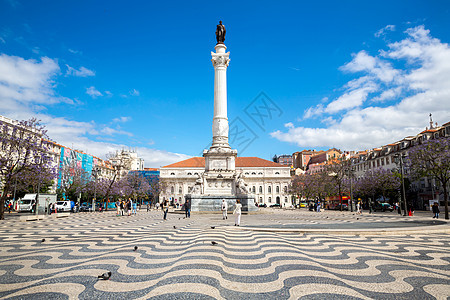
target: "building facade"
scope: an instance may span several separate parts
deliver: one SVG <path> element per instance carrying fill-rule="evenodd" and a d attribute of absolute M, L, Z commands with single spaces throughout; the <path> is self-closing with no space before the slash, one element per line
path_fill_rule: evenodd
<path fill-rule="evenodd" d="M 243 176 L 248 188 L 249 192 L 255 196 L 255 201 L 259 204 L 265 204 L 269 206 L 277 203 L 283 206 L 290 205 L 288 190 L 291 178 L 290 173 L 290 167 L 256 157 L 237 157 L 235 163 L 236 171 Z M 165 166 L 160 169 L 160 179 L 163 189 L 160 196 L 160 200 L 168 200 L 174 203 L 184 204 L 184 195 L 191 193 L 197 179 L 201 176 L 205 169 L 205 159 L 202 157 L 194 157 L 189 159 Z"/>

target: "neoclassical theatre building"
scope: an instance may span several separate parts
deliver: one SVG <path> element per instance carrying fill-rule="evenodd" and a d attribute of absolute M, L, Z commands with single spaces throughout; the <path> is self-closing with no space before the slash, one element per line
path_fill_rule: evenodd
<path fill-rule="evenodd" d="M 288 191 L 288 187 L 291 178 L 290 173 L 290 167 L 286 166 L 256 157 L 237 157 L 235 163 L 236 171 L 242 174 L 247 185 L 249 192 L 255 195 L 255 201 L 261 204 L 271 205 L 277 203 L 283 206 L 290 206 Z M 184 195 L 189 194 L 195 183 L 205 170 L 205 157 L 194 157 L 189 159 L 165 166 L 160 168 L 160 178 L 163 188 L 160 195 L 160 200 L 168 200 L 174 203 L 184 204 Z"/>

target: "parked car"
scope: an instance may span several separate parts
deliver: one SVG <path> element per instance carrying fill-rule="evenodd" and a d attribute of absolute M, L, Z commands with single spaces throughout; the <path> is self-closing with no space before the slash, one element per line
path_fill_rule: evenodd
<path fill-rule="evenodd" d="M 80 212 L 85 212 L 90 210 L 90 208 L 92 205 L 89 206 L 87 203 L 82 203 L 79 209 Z"/>
<path fill-rule="evenodd" d="M 306 208 L 307 207 L 307 203 L 306 202 L 302 202 L 301 204 L 300 202 L 300 207 L 302 208 Z"/>
<path fill-rule="evenodd" d="M 280 207 L 280 204 L 276 203 L 271 205 L 269 206 L 271 207 Z"/>
<path fill-rule="evenodd" d="M 394 210 L 393 206 L 392 206 L 388 203 L 377 203 L 377 204 L 374 209 L 376 211 L 381 211 L 383 212 L 388 211 L 392 212 Z"/>
<path fill-rule="evenodd" d="M 342 210 L 348 211 L 348 205 L 346 204 L 342 204 Z M 339 204 L 335 206 L 334 210 L 341 210 L 341 204 Z"/>

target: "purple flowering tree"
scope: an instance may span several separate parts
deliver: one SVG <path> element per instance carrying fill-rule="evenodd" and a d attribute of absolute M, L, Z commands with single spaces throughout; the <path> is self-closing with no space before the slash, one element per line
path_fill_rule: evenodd
<path fill-rule="evenodd" d="M 27 121 L 21 121 L 15 124 L 0 121 L 0 179 L 3 187 L 3 191 L 0 200 L 0 219 L 4 219 L 4 213 L 5 203 L 8 195 L 12 194 L 15 184 L 19 181 L 30 184 L 26 179 L 31 179 L 30 173 L 35 173 L 34 179 L 39 178 L 39 173 L 51 167 L 51 159 L 47 142 L 48 138 L 45 128 L 38 120 L 33 118 Z"/>
<path fill-rule="evenodd" d="M 440 187 L 442 188 L 444 196 L 445 214 L 445 219 L 449 219 L 448 204 L 448 187 L 450 179 L 450 137 L 443 137 L 426 141 L 419 145 L 412 147 L 408 152 L 408 164 L 412 177 L 419 178 L 428 177 L 433 178 L 440 183 Z"/>

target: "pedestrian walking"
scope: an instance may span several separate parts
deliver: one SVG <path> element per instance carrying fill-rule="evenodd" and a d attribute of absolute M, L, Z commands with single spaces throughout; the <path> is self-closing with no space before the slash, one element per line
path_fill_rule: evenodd
<path fill-rule="evenodd" d="M 242 204 L 241 204 L 239 199 L 237 199 L 235 208 L 233 212 L 234 215 L 235 213 L 235 226 L 240 226 L 241 212 Z"/>
<path fill-rule="evenodd" d="M 434 215 L 433 218 L 439 219 L 437 218 L 439 218 L 439 214 L 440 212 L 439 207 L 437 202 L 435 202 L 432 207 L 432 211 Z"/>
<path fill-rule="evenodd" d="M 187 199 L 184 206 L 185 210 L 185 214 L 186 218 L 190 218 L 191 204 L 190 200 L 188 199 Z"/>
<path fill-rule="evenodd" d="M 163 202 L 161 208 L 162 206 L 163 213 L 164 211 L 163 220 L 167 220 L 167 215 L 169 206 L 169 202 L 167 200 Z"/>
<path fill-rule="evenodd" d="M 222 209 L 223 220 L 227 219 L 227 213 L 228 207 L 227 200 L 226 202 L 224 198 L 222 201 L 221 209 Z"/>
<path fill-rule="evenodd" d="M 131 216 L 132 208 L 132 202 L 130 198 L 129 198 L 127 202 L 127 210 L 128 216 Z"/>
<path fill-rule="evenodd" d="M 317 206 L 317 212 L 320 212 L 321 208 L 321 204 L 320 201 L 318 201 Z"/>
<path fill-rule="evenodd" d="M 120 213 L 123 217 L 124 214 L 125 204 L 123 200 L 120 202 Z"/>
<path fill-rule="evenodd" d="M 132 201 L 132 212 L 135 216 L 137 213 L 137 204 L 135 200 L 133 203 Z"/>
<path fill-rule="evenodd" d="M 147 207 L 147 212 L 149 212 L 150 208 L 150 202 L 147 202 L 146 209 Z"/>
<path fill-rule="evenodd" d="M 116 206 L 116 216 L 120 216 L 120 202 L 118 199 L 115 204 Z"/>
<path fill-rule="evenodd" d="M 360 204 L 359 200 L 356 205 L 357 210 L 357 214 L 361 214 Z"/>

